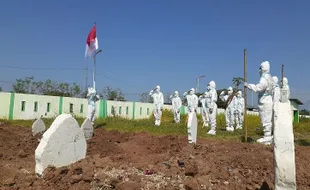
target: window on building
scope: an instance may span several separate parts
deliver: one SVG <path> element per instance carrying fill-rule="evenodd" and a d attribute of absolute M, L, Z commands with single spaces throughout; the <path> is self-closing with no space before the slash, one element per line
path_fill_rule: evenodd
<path fill-rule="evenodd" d="M 80 109 L 80 113 L 83 113 L 83 104 L 81 104 Z"/>
<path fill-rule="evenodd" d="M 47 112 L 50 112 L 50 103 L 47 103 Z"/>
<path fill-rule="evenodd" d="M 24 101 L 22 101 L 21 104 L 21 111 L 25 111 L 25 106 L 26 102 Z"/>
<path fill-rule="evenodd" d="M 111 114 L 114 114 L 115 113 L 113 104 L 111 107 Z"/>
<path fill-rule="evenodd" d="M 129 113 L 129 107 L 127 105 L 126 110 L 126 115 L 130 114 Z"/>
<path fill-rule="evenodd" d="M 140 107 L 140 115 L 142 115 L 142 107 Z"/>
<path fill-rule="evenodd" d="M 122 107 L 119 107 L 119 113 L 121 116 L 122 112 Z"/>
<path fill-rule="evenodd" d="M 147 115 L 149 115 L 149 108 L 147 108 Z"/>
<path fill-rule="evenodd" d="M 73 105 L 74 104 L 70 103 L 70 108 L 69 106 L 70 110 L 69 108 L 70 113 L 73 113 Z"/>
<path fill-rule="evenodd" d="M 38 110 L 38 102 L 36 100 L 34 103 L 34 112 L 37 112 Z"/>

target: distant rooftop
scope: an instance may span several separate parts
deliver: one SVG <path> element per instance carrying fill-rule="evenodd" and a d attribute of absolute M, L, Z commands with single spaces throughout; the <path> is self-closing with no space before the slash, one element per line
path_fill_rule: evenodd
<path fill-rule="evenodd" d="M 292 101 L 298 104 L 299 105 L 303 105 L 303 104 L 300 100 L 296 99 L 290 99 L 291 103 Z"/>

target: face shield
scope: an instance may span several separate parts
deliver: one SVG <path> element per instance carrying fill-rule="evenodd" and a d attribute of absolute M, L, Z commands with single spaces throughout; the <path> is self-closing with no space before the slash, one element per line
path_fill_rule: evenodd
<path fill-rule="evenodd" d="M 240 91 L 237 93 L 237 97 L 240 98 L 242 97 L 242 95 Z"/>
<path fill-rule="evenodd" d="M 259 67 L 259 75 L 261 76 L 263 72 L 262 69 L 262 67 Z"/>
<path fill-rule="evenodd" d="M 211 87 L 209 83 L 207 86 L 207 90 L 210 91 L 211 89 Z"/>
<path fill-rule="evenodd" d="M 155 91 L 155 92 L 159 92 L 160 91 L 160 87 L 158 86 L 156 86 Z"/>
<path fill-rule="evenodd" d="M 194 90 L 193 87 L 190 91 L 190 95 L 193 95 L 194 94 Z"/>

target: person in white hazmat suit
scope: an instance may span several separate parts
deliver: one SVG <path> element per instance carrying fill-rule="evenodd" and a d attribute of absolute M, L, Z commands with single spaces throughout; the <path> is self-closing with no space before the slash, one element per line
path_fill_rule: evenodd
<path fill-rule="evenodd" d="M 197 123 L 196 124 L 196 125 L 192 125 L 190 118 L 192 118 L 192 122 L 194 120 L 197 122 L 197 117 L 196 115 L 198 106 L 198 98 L 196 94 L 195 95 L 195 90 L 193 87 L 190 91 L 186 92 L 183 95 L 185 99 L 186 97 L 187 103 L 187 109 L 188 117 L 187 121 L 188 127 L 188 142 L 191 143 L 196 143 L 197 132 Z"/>
<path fill-rule="evenodd" d="M 244 106 L 244 98 L 242 96 L 242 91 L 238 91 L 237 94 L 235 101 L 235 113 L 236 125 L 237 123 L 236 129 L 242 129 L 243 120 Z"/>
<path fill-rule="evenodd" d="M 259 143 L 269 145 L 271 144 L 273 139 L 272 132 L 272 119 L 273 107 L 272 92 L 272 88 L 273 82 L 270 73 L 270 65 L 268 61 L 263 61 L 259 69 L 260 76 L 260 80 L 258 84 L 252 84 L 244 83 L 244 86 L 253 91 L 258 93 L 258 101 L 259 113 L 261 122 L 264 129 L 264 136 L 256 141 Z"/>
<path fill-rule="evenodd" d="M 217 108 L 217 104 L 216 104 L 218 96 L 217 97 L 216 85 L 214 81 L 210 81 L 207 87 L 206 102 L 206 107 L 209 120 L 209 124 L 211 127 L 211 128 L 208 133 L 208 134 L 212 135 L 216 135 L 216 124 Z"/>
<path fill-rule="evenodd" d="M 276 103 L 279 102 L 280 102 L 281 95 L 280 88 L 278 84 L 278 78 L 277 76 L 273 76 L 272 79 L 272 91 L 273 107 L 272 125 L 273 124 L 272 132 L 273 134 L 275 124 L 274 121 L 274 108 Z"/>
<path fill-rule="evenodd" d="M 180 121 L 180 111 L 182 104 L 181 98 L 179 96 L 178 91 L 175 91 L 173 95 L 170 96 L 171 102 L 172 100 L 172 105 L 174 116 L 174 121 L 177 123 L 181 122 Z"/>
<path fill-rule="evenodd" d="M 235 96 L 234 96 L 232 87 L 229 87 L 227 90 L 227 96 L 223 90 L 220 94 L 220 96 L 219 96 L 222 101 L 226 103 L 225 115 L 226 125 L 226 130 L 231 132 L 234 131 L 234 118 L 235 100 Z"/>
<path fill-rule="evenodd" d="M 288 102 L 289 101 L 290 95 L 290 89 L 288 83 L 288 79 L 285 77 L 283 77 L 283 85 L 282 90 L 285 90 L 287 95 L 285 98 L 285 100 L 286 98 Z"/>
<path fill-rule="evenodd" d="M 183 95 L 185 99 L 186 97 L 187 101 L 187 113 L 195 112 L 197 113 L 198 102 L 198 98 L 196 94 L 195 93 L 195 89 L 193 88 L 191 88 L 191 90 L 187 92 L 186 91 Z"/>
<path fill-rule="evenodd" d="M 94 122 L 96 118 L 96 100 L 97 102 L 100 98 L 96 93 L 96 89 L 92 87 L 89 87 L 88 89 L 88 93 L 86 97 L 87 97 L 88 101 L 88 112 L 87 117 L 90 121 L 92 124 L 93 126 L 94 124 Z"/>
<path fill-rule="evenodd" d="M 205 94 L 199 96 L 199 98 L 198 98 L 202 105 L 202 110 L 201 114 L 203 121 L 203 127 L 208 127 L 209 125 L 209 117 L 206 106 L 206 98 L 208 94 L 208 92 L 203 93 Z"/>
<path fill-rule="evenodd" d="M 162 112 L 164 101 L 164 97 L 162 93 L 160 91 L 160 86 L 156 86 L 156 88 L 150 91 L 149 95 L 153 98 L 154 105 L 154 109 L 155 125 L 158 126 L 159 126 L 161 121 Z"/>
<path fill-rule="evenodd" d="M 275 105 L 276 102 L 280 102 L 280 88 L 278 84 L 278 78 L 277 76 L 273 76 L 272 79 L 273 84 L 272 87 L 273 85 L 272 92 L 273 104 Z"/>

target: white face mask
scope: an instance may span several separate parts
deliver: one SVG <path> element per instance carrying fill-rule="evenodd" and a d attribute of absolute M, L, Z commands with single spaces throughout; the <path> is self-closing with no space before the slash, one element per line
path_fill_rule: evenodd
<path fill-rule="evenodd" d="M 193 95 L 195 93 L 192 91 L 190 91 L 190 95 Z"/>

